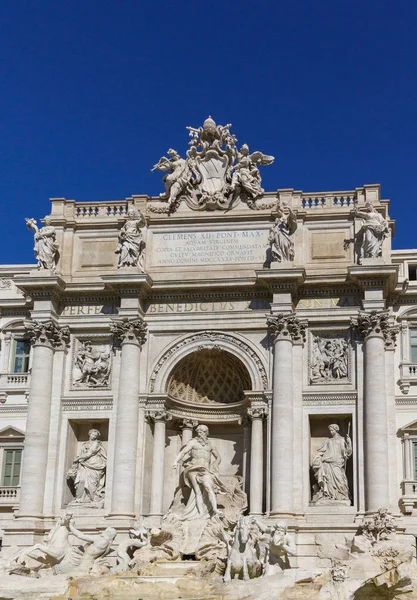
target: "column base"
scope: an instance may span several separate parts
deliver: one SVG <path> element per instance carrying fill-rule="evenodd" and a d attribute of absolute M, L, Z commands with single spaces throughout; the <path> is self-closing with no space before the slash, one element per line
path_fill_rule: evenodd
<path fill-rule="evenodd" d="M 270 511 L 269 516 L 272 517 L 277 517 L 285 519 L 286 518 L 294 518 L 296 515 L 296 513 L 287 511 L 283 511 L 275 510 L 274 511 Z"/>
<path fill-rule="evenodd" d="M 14 514 L 14 518 L 17 519 L 32 519 L 39 520 L 52 519 L 54 518 L 50 516 L 46 516 L 42 514 L 30 513 L 23 513 L 15 512 Z"/>
<path fill-rule="evenodd" d="M 135 519 L 136 517 L 136 513 L 131 513 L 125 512 L 127 513 L 119 512 L 121 513 L 115 512 L 113 514 L 113 512 L 106 516 L 106 519 Z"/>

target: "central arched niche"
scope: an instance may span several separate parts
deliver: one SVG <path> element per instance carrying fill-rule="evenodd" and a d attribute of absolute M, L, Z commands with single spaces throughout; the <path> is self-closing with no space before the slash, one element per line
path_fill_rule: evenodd
<path fill-rule="evenodd" d="M 212 348 L 210 349 L 201 349 L 186 356 L 179 361 L 172 371 L 168 379 L 166 391 L 171 398 L 181 401 L 195 404 L 218 403 L 226 404 L 237 403 L 244 399 L 244 390 L 251 390 L 251 379 L 248 371 L 238 358 L 226 351 L 220 349 Z"/>

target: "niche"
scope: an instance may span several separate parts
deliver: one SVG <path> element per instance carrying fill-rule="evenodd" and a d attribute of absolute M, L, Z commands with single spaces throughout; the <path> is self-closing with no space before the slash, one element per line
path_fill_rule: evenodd
<path fill-rule="evenodd" d="M 352 432 L 352 415 L 310 415 L 310 443 L 309 466 L 310 506 L 353 506 L 354 491 L 353 486 L 353 468 L 352 451 L 353 447 Z"/>
<path fill-rule="evenodd" d="M 77 506 L 85 508 L 102 508 L 104 505 L 107 459 L 108 436 L 109 422 L 105 418 L 95 420 L 70 420 L 68 424 L 67 447 L 65 466 L 65 474 L 66 482 L 64 489 L 63 505 L 73 507 Z"/>

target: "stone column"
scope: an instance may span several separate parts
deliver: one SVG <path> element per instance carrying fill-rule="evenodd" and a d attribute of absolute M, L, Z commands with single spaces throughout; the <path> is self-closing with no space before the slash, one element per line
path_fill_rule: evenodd
<path fill-rule="evenodd" d="M 365 365 L 364 390 L 364 462 L 365 484 L 365 508 L 367 512 L 375 512 L 379 507 L 389 507 L 389 476 L 387 412 L 385 370 L 385 337 L 389 330 L 388 313 L 372 311 L 368 313 L 360 312 L 356 323 L 360 332 L 364 337 L 364 361 Z"/>
<path fill-rule="evenodd" d="M 69 341 L 69 331 L 68 327 L 60 328 L 51 320 L 43 322 L 37 321 L 25 321 L 25 326 L 33 342 L 33 358 L 25 439 L 23 464 L 22 465 L 20 502 L 18 517 L 39 517 L 43 515 L 45 485 L 47 474 L 47 467 L 52 389 L 53 358 L 55 349 L 61 347 Z"/>
<path fill-rule="evenodd" d="M 183 420 L 180 426 L 182 429 L 182 446 L 184 446 L 192 439 L 193 435 L 193 429 L 198 425 L 198 421 L 197 420 L 187 419 L 183 419 Z"/>
<path fill-rule="evenodd" d="M 116 419 L 111 506 L 111 516 L 135 517 L 135 497 L 136 463 L 139 413 L 139 397 L 140 356 L 141 348 L 146 339 L 146 325 L 141 318 L 132 320 L 126 319 L 112 321 L 111 332 L 121 341 L 121 361 Z"/>
<path fill-rule="evenodd" d="M 164 475 L 165 459 L 166 423 L 173 418 L 166 410 L 159 410 L 148 414 L 148 418 L 154 421 L 154 431 L 151 482 L 150 515 L 157 516 L 162 516 L 163 512 Z"/>
<path fill-rule="evenodd" d="M 305 323 L 301 322 L 294 314 L 267 317 L 270 332 L 274 340 L 272 420 L 271 457 L 271 514 L 293 514 L 294 495 L 293 450 L 293 342 L 305 337 Z"/>
<path fill-rule="evenodd" d="M 263 420 L 267 413 L 266 407 L 250 407 L 247 412 L 252 421 L 251 436 L 250 465 L 250 513 L 259 515 L 263 513 L 263 475 L 264 471 L 263 464 Z"/>

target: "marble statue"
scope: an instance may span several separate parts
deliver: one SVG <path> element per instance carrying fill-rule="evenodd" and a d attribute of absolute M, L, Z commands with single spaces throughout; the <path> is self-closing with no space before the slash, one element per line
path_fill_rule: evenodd
<path fill-rule="evenodd" d="M 112 545 L 118 532 L 114 528 L 108 527 L 102 532 L 96 535 L 86 534 L 78 530 L 70 520 L 69 528 L 72 534 L 79 539 L 88 543 L 80 550 L 76 547 L 72 547 L 71 551 L 67 553 L 64 559 L 56 568 L 56 573 L 70 573 L 75 572 L 79 575 L 95 574 L 99 575 L 109 570 L 109 567 L 104 563 L 103 559 L 110 553 Z"/>
<path fill-rule="evenodd" d="M 68 512 L 57 520 L 58 521 L 45 537 L 43 543 L 38 543 L 18 553 L 10 567 L 10 572 L 19 572 L 22 566 L 27 566 L 31 572 L 36 572 L 41 569 L 53 567 L 62 561 L 71 548 L 69 541 L 70 525 L 73 521 L 73 517 L 72 513 Z M 31 563 L 35 561 L 35 566 L 28 566 L 28 562 Z"/>
<path fill-rule="evenodd" d="M 161 199 L 168 202 L 170 210 L 175 210 L 179 196 L 185 192 L 190 184 L 192 172 L 187 160 L 182 158 L 175 150 L 169 149 L 167 153 L 169 158 L 163 156 L 153 167 L 151 170 L 169 171 L 163 178 L 165 186 L 165 192 L 160 194 Z"/>
<path fill-rule="evenodd" d="M 38 269 L 46 269 L 54 272 L 55 270 L 58 259 L 58 252 L 59 246 L 56 237 L 56 231 L 54 226 L 50 225 L 51 220 L 48 216 L 44 218 L 45 225 L 39 229 L 37 225 L 37 221 L 33 218 L 27 218 L 25 219 L 28 229 L 32 229 L 34 232 L 34 253 L 38 263 Z"/>
<path fill-rule="evenodd" d="M 320 336 L 313 336 L 310 368 L 310 383 L 319 383 L 328 382 L 332 380 L 342 380 L 348 378 L 348 345 L 347 340 L 341 337 L 329 338 L 324 338 Z"/>
<path fill-rule="evenodd" d="M 175 150 L 168 150 L 169 158 L 163 156 L 151 170 L 169 171 L 163 178 L 166 189 L 160 196 L 161 200 L 168 202 L 168 209 L 164 209 L 150 205 L 149 211 L 172 213 L 183 199 L 191 210 L 224 210 L 232 208 L 240 198 L 247 203 L 250 208 L 257 208 L 255 201 L 263 195 L 264 191 L 261 186 L 261 180 L 258 165 L 271 165 L 275 158 L 259 152 L 249 153 L 248 145 L 244 144 L 239 151 L 236 146 L 237 140 L 236 136 L 230 132 L 231 124 L 219 125 L 209 116 L 199 128 L 187 127 L 190 133 L 189 149 L 184 160 Z"/>
<path fill-rule="evenodd" d="M 289 557 L 296 555 L 296 546 L 294 537 L 287 532 L 287 525 L 283 520 L 271 525 L 266 525 L 258 519 L 253 519 L 256 525 L 262 535 L 258 535 L 257 544 L 259 557 L 262 567 L 262 575 L 268 575 L 273 573 L 291 568 Z"/>
<path fill-rule="evenodd" d="M 276 209 L 277 217 L 273 226 L 271 227 L 269 235 L 269 240 L 271 247 L 271 262 L 277 262 L 294 261 L 294 246 L 293 235 L 297 228 L 296 216 L 290 207 L 279 204 Z"/>
<path fill-rule="evenodd" d="M 328 428 L 331 436 L 320 446 L 313 458 L 311 466 L 315 477 L 317 481 L 318 487 L 313 497 L 312 504 L 341 504 L 350 505 L 349 490 L 346 474 L 346 461 L 352 454 L 352 443 L 348 433 L 344 438 L 339 433 L 339 426 L 336 424 L 331 424 Z"/>
<path fill-rule="evenodd" d="M 229 546 L 228 556 L 227 560 L 225 573 L 223 578 L 224 582 L 229 582 L 234 578 L 241 576 L 244 581 L 255 577 L 260 574 L 259 563 L 256 552 L 255 546 L 250 534 L 250 527 L 254 520 L 252 516 L 241 516 L 236 525 L 233 538 Z"/>
<path fill-rule="evenodd" d="M 137 209 L 129 209 L 126 221 L 120 232 L 118 243 L 115 253 L 119 255 L 118 268 L 124 267 L 139 266 L 142 272 L 144 269 L 144 253 L 145 245 L 143 233 L 143 229 L 145 225 L 145 220 L 141 211 Z"/>
<path fill-rule="evenodd" d="M 103 350 L 93 346 L 92 342 L 88 340 L 81 343 L 80 349 L 75 353 L 74 362 L 73 386 L 79 386 L 84 385 L 88 387 L 100 387 L 108 385 L 110 373 L 110 354 L 107 350 Z"/>
<path fill-rule="evenodd" d="M 355 216 L 363 219 L 364 221 L 360 234 L 360 239 L 359 264 L 362 264 L 363 258 L 376 258 L 382 256 L 382 243 L 389 234 L 388 222 L 382 216 L 379 212 L 377 212 L 371 202 L 366 202 L 364 210 L 361 211 L 357 208 L 355 208 Z"/>
<path fill-rule="evenodd" d="M 104 492 L 107 462 L 107 458 L 105 450 L 101 442 L 99 441 L 100 433 L 97 429 L 91 429 L 88 434 L 90 439 L 83 444 L 79 453 L 73 462 L 71 467 L 67 473 L 67 479 L 73 480 L 75 491 L 75 499 L 69 504 L 88 504 L 95 507 L 102 507 L 104 503 Z"/>
<path fill-rule="evenodd" d="M 208 438 L 209 430 L 206 425 L 198 425 L 196 429 L 197 436 L 189 441 L 178 454 L 173 464 L 173 468 L 177 468 L 178 464 L 182 463 L 187 456 L 189 459 L 184 466 L 184 479 L 186 483 L 192 490 L 187 506 L 183 515 L 184 519 L 200 518 L 209 515 L 215 515 L 219 513 L 216 497 L 216 489 L 222 489 L 223 485 L 217 474 L 220 456 L 216 449 L 212 445 Z"/>
<path fill-rule="evenodd" d="M 265 155 L 261 152 L 257 151 L 250 154 L 248 145 L 244 144 L 236 154 L 236 164 L 232 167 L 233 171 L 232 179 L 230 189 L 234 200 L 242 193 L 246 195 L 253 201 L 263 196 L 264 191 L 261 185 L 261 178 L 258 165 L 271 165 L 274 161 L 274 156 Z"/>
<path fill-rule="evenodd" d="M 134 525 L 129 531 L 129 538 L 119 543 L 116 553 L 117 555 L 117 566 L 111 572 L 116 573 L 126 571 L 132 566 L 133 566 L 135 562 L 129 554 L 129 551 L 140 549 L 149 544 L 151 536 L 151 531 L 136 521 Z"/>

